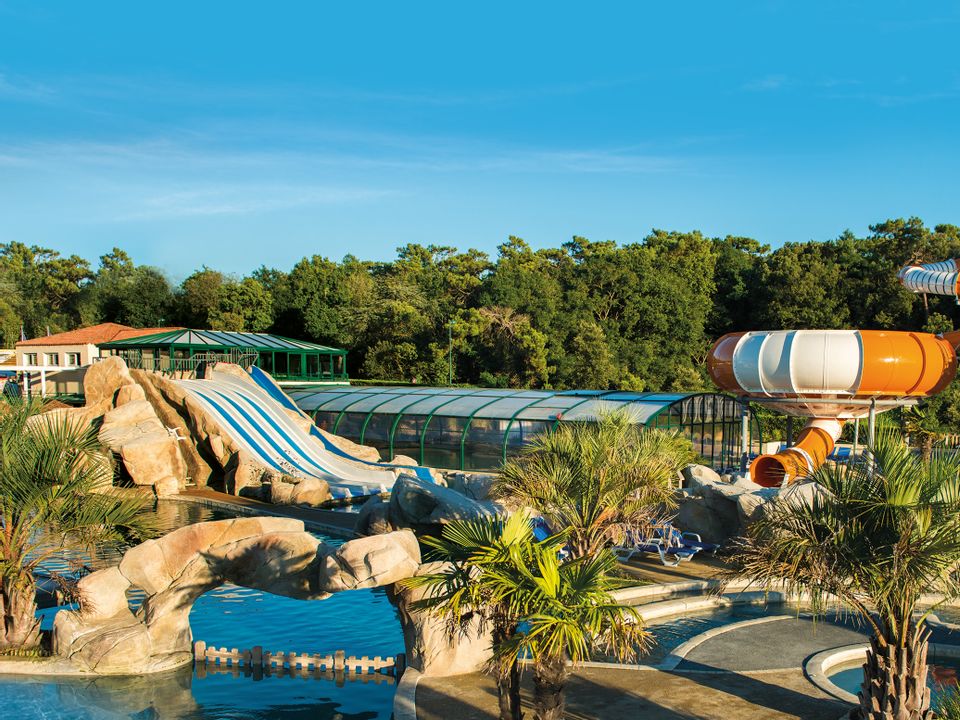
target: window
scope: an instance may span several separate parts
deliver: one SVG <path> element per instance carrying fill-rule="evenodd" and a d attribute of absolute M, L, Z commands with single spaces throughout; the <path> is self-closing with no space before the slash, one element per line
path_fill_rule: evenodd
<path fill-rule="evenodd" d="M 51 366 L 59 366 L 59 353 L 46 353 L 45 356 L 46 361 L 46 365 Z"/>
<path fill-rule="evenodd" d="M 70 353 L 66 353 L 66 365 L 71 366 L 80 366 L 80 354 L 78 353 L 68 352 Z"/>
<path fill-rule="evenodd" d="M 24 365 L 37 365 L 38 361 L 38 357 L 37 353 L 24 353 Z"/>

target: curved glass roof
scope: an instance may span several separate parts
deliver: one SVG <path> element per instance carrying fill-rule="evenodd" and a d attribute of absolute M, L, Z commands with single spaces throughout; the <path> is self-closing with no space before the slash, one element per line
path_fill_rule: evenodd
<path fill-rule="evenodd" d="M 740 458 L 741 406 L 736 398 L 716 393 L 636 393 L 620 391 L 554 391 L 408 386 L 354 387 L 300 388 L 287 390 L 296 403 L 324 429 L 354 441 L 375 447 L 391 457 L 397 454 L 411 456 L 417 463 L 435 467 L 466 470 L 494 470 L 539 433 L 552 431 L 561 421 L 590 421 L 617 409 L 631 414 L 637 423 L 676 430 L 691 441 L 695 451 L 718 469 L 730 467 Z M 751 448 L 761 438 L 754 419 L 749 427 Z"/>
<path fill-rule="evenodd" d="M 433 414 L 449 417 L 462 417 L 549 420 L 591 420 L 606 412 L 621 409 L 636 417 L 638 423 L 646 423 L 663 409 L 696 393 L 634 393 L 618 391 L 559 391 L 416 387 L 362 387 L 289 390 L 298 407 L 308 412 L 386 412 L 410 414 Z"/>

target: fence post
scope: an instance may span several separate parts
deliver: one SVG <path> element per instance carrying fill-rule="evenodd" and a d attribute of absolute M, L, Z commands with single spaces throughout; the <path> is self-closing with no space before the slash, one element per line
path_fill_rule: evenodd
<path fill-rule="evenodd" d="M 205 656 L 206 650 L 206 643 L 203 641 L 196 641 L 194 644 L 194 662 L 204 664 L 206 660 Z"/>

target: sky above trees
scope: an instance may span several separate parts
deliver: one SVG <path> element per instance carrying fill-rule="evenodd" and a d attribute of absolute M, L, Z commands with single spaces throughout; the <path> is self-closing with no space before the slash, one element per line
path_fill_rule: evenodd
<path fill-rule="evenodd" d="M 262 264 L 288 269 L 306 254 L 388 260 L 406 243 L 471 246 L 491 253 L 512 234 L 524 237 L 534 249 L 555 246 L 575 235 L 639 243 L 655 226 L 753 237 L 776 248 L 785 242 L 835 238 L 847 227 L 862 235 L 876 218 L 919 215 L 932 224 L 951 221 L 959 147 L 955 140 L 960 90 L 954 42 L 960 11 L 949 3 L 768 2 L 655 4 L 501 3 L 331 4 L 52 2 L 0 1 L 0 242 L 24 242 L 94 258 L 119 245 L 180 281 L 201 264 L 244 275 Z"/>

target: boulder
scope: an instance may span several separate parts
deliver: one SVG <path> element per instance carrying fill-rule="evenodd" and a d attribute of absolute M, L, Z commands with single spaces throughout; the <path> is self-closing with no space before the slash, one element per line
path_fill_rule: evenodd
<path fill-rule="evenodd" d="M 141 437 L 125 444 L 120 449 L 120 456 L 126 469 L 134 483 L 140 485 L 153 485 L 159 481 L 171 478 L 176 481 L 178 489 L 182 489 L 186 483 L 186 469 L 178 447 L 178 440 L 165 431 L 161 430 Z"/>
<path fill-rule="evenodd" d="M 361 507 L 353 531 L 360 536 L 378 535 L 392 532 L 397 529 L 389 523 L 389 504 L 379 494 L 369 498 Z"/>
<path fill-rule="evenodd" d="M 131 370 L 130 374 L 143 392 L 163 426 L 181 438 L 179 449 L 186 465 L 187 476 L 197 487 L 204 487 L 221 472 L 219 466 L 214 470 L 217 458 L 201 452 L 203 445 L 194 435 L 189 415 L 184 406 L 185 392 L 181 386 L 157 373 L 139 370 Z"/>
<path fill-rule="evenodd" d="M 132 385 L 134 382 L 124 361 L 118 357 L 108 357 L 92 364 L 86 369 L 83 380 L 84 392 L 87 405 L 93 405 L 105 400 L 113 404 L 118 390 L 125 385 Z"/>
<path fill-rule="evenodd" d="M 491 624 L 483 620 L 480 612 L 476 612 L 465 622 L 455 626 L 425 610 L 415 609 L 414 604 L 427 596 L 428 590 L 424 588 L 406 588 L 401 584 L 387 587 L 387 596 L 397 609 L 403 632 L 407 665 L 427 676 L 441 677 L 482 671 L 492 654 Z M 428 563 L 420 566 L 416 575 L 440 572 L 444 567 L 442 563 Z"/>
<path fill-rule="evenodd" d="M 234 455 L 231 466 L 225 474 L 224 481 L 227 492 L 234 495 L 240 495 L 242 490 L 249 487 L 260 487 L 266 478 L 274 474 L 258 460 L 253 457 L 245 450 L 241 450 Z"/>
<path fill-rule="evenodd" d="M 718 513 L 707 502 L 705 498 L 692 496 L 686 499 L 680 504 L 677 512 L 676 521 L 677 526 L 685 531 L 697 533 L 707 542 L 722 544 L 738 533 L 740 529 L 739 515 L 735 514 L 734 518 L 732 522 L 726 513 Z M 733 508 L 735 513 L 737 507 L 734 503 Z"/>
<path fill-rule="evenodd" d="M 177 494 L 184 489 L 180 481 L 176 477 L 168 476 L 155 481 L 152 487 L 154 492 L 157 497 L 165 497 Z"/>
<path fill-rule="evenodd" d="M 448 473 L 445 479 L 448 487 L 474 500 L 487 500 L 492 499 L 492 494 L 497 475 L 489 473 L 473 473 L 456 472 Z"/>
<path fill-rule="evenodd" d="M 737 498 L 737 504 L 741 527 L 745 529 L 750 523 L 756 520 L 762 515 L 764 507 L 774 498 L 776 497 L 778 492 L 776 488 L 763 488 L 753 492 L 744 493 Z"/>
<path fill-rule="evenodd" d="M 691 464 L 681 470 L 684 482 L 682 487 L 691 491 L 696 492 L 702 485 L 707 484 L 722 483 L 720 475 L 707 466 L 695 464 Z"/>
<path fill-rule="evenodd" d="M 121 386 L 116 394 L 115 403 L 118 407 L 134 401 L 146 401 L 146 396 L 142 386 L 135 384 Z"/>
<path fill-rule="evenodd" d="M 286 481 L 288 476 L 287 476 L 278 473 L 271 475 L 269 483 L 269 499 L 271 503 L 281 505 L 291 505 L 295 487 L 294 483 Z"/>
<path fill-rule="evenodd" d="M 122 614 L 130 615 L 126 592 L 130 585 L 130 581 L 122 575 L 118 567 L 114 566 L 105 569 L 99 570 L 83 577 L 77 584 L 77 588 L 83 613 L 87 618 L 107 618 Z"/>
<path fill-rule="evenodd" d="M 779 490 L 776 498 L 778 502 L 785 502 L 811 506 L 817 498 L 826 498 L 830 496 L 830 492 L 817 482 L 809 480 L 804 480 L 791 483 Z"/>
<path fill-rule="evenodd" d="M 472 500 L 451 489 L 429 483 L 409 475 L 404 475 L 397 480 L 392 489 L 388 516 L 390 523 L 397 527 L 412 527 L 444 524 L 456 520 L 473 520 L 497 517 L 503 513 L 503 509 L 491 503 Z"/>
<path fill-rule="evenodd" d="M 414 575 L 419 567 L 421 558 L 419 544 L 414 534 L 407 529 L 386 534 L 359 538 L 345 543 L 324 558 L 319 577 L 319 588 L 330 593 L 387 585 Z"/>
<path fill-rule="evenodd" d="M 294 486 L 294 488 L 291 499 L 291 504 L 317 507 L 332 499 L 328 483 L 322 479 L 316 478 L 304 478 Z"/>

